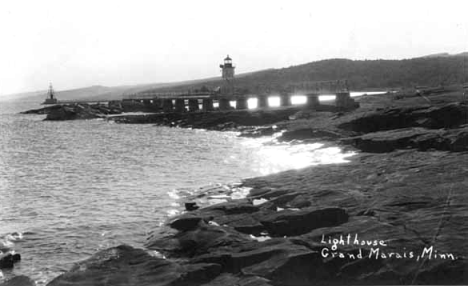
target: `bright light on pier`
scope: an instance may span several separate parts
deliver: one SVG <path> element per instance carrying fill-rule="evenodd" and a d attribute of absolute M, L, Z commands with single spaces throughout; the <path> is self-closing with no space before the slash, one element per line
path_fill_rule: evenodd
<path fill-rule="evenodd" d="M 291 104 L 296 105 L 303 104 L 307 103 L 307 99 L 305 95 L 292 95 L 291 98 Z"/>
<path fill-rule="evenodd" d="M 250 98 L 247 100 L 248 106 L 249 109 L 254 109 L 258 107 L 258 99 L 256 98 Z"/>
<path fill-rule="evenodd" d="M 279 107 L 280 105 L 280 97 L 278 96 L 272 96 L 268 98 L 268 101 L 269 107 Z"/>

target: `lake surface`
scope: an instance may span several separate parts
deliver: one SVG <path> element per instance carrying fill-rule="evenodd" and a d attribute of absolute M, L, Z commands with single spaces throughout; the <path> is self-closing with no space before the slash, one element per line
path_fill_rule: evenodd
<path fill-rule="evenodd" d="M 6 245 L 22 255 L 22 261 L 12 270 L 0 271 L 0 280 L 22 274 L 33 278 L 39 285 L 43 285 L 52 278 L 66 271 L 76 262 L 87 258 L 98 250 L 125 243 L 142 248 L 148 232 L 164 222 L 168 216 L 182 210 L 180 203 L 183 199 L 177 199 L 178 190 L 198 189 L 202 186 L 240 182 L 244 178 L 262 175 L 317 164 L 344 162 L 350 154 L 343 154 L 339 148 L 322 148 L 321 144 L 288 145 L 275 143 L 272 139 L 249 139 L 237 137 L 235 133 L 160 127 L 149 125 L 125 125 L 99 120 L 46 122 L 43 115 L 22 115 L 17 112 L 40 107 L 37 102 L 0 102 L 0 245 Z"/>

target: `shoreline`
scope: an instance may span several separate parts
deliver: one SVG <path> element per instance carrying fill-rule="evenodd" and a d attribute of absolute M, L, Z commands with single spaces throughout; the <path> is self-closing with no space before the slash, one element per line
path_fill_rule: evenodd
<path fill-rule="evenodd" d="M 245 136 L 269 136 L 273 125 L 285 132 L 277 139 L 286 141 L 303 140 L 310 142 L 327 140 L 363 151 L 352 158 L 349 163 L 315 166 L 244 180 L 241 186 L 252 189 L 246 198 L 205 207 L 174 217 L 164 226 L 155 230 L 148 240 L 146 248 L 150 251 L 156 251 L 167 258 L 153 257 L 144 251 L 127 246 L 120 246 L 102 251 L 51 281 L 48 285 L 65 285 L 74 280 L 77 286 L 100 280 L 114 281 L 114 285 L 224 285 L 307 285 L 319 283 L 331 285 L 354 284 L 461 284 L 466 283 L 466 258 L 468 229 L 462 225 L 468 216 L 465 177 L 468 172 L 462 162 L 468 162 L 468 107 L 464 104 L 444 102 L 435 106 L 416 106 L 402 100 L 392 109 L 378 110 L 376 102 L 385 106 L 385 97 L 380 101 L 373 96 L 367 96 L 362 100 L 373 105 L 372 109 L 340 114 L 295 111 L 296 119 L 266 125 L 264 133 L 252 135 L 256 128 L 244 133 Z M 321 257 L 322 246 L 320 240 L 322 236 L 334 238 L 351 233 L 371 241 L 385 240 L 386 246 L 381 247 L 379 259 L 346 259 L 355 254 L 361 249 L 351 245 L 338 245 L 336 250 L 346 257 Z M 412 258 L 381 257 L 382 253 L 407 253 L 431 247 L 440 254 L 451 253 L 458 259 L 452 260 L 423 258 L 417 261 Z"/>

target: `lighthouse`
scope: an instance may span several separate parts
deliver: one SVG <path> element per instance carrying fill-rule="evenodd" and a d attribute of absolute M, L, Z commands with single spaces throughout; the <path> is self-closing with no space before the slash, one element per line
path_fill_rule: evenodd
<path fill-rule="evenodd" d="M 224 82 L 221 88 L 221 94 L 224 95 L 232 95 L 235 93 L 234 80 L 234 72 L 235 68 L 232 63 L 232 59 L 231 59 L 228 54 L 227 56 L 224 60 L 224 64 L 221 64 L 220 66 L 222 74 L 222 78 L 224 79 Z"/>
<path fill-rule="evenodd" d="M 43 103 L 44 104 L 57 104 L 57 98 L 55 97 L 55 93 L 51 83 L 50 82 L 47 97 Z"/>
<path fill-rule="evenodd" d="M 221 64 L 220 66 L 222 73 L 222 78 L 226 80 L 227 81 L 234 79 L 234 72 L 235 68 L 232 63 L 232 59 L 231 59 L 228 54 L 227 56 L 224 60 L 224 64 Z"/>

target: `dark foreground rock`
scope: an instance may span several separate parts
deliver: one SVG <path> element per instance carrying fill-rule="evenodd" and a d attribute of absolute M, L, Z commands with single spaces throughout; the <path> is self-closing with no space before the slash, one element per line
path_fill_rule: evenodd
<path fill-rule="evenodd" d="M 0 283 L 0 286 L 35 286 L 36 284 L 33 280 L 28 277 L 24 276 L 16 276 L 2 283 Z"/>
<path fill-rule="evenodd" d="M 0 269 L 4 269 L 13 268 L 15 263 L 19 262 L 21 259 L 21 258 L 20 254 L 15 254 L 8 252 L 4 254 L 0 254 Z"/>
<path fill-rule="evenodd" d="M 48 284 L 49 286 L 66 285 L 143 285 L 169 285 L 181 277 L 177 269 L 179 267 L 175 264 L 160 258 L 153 257 L 143 250 L 130 247 L 130 246 L 123 245 L 98 252 L 89 259 L 77 264 L 68 272 L 56 278 Z"/>
<path fill-rule="evenodd" d="M 67 273 L 63 274 L 56 278 L 47 285 L 51 286 L 72 285 L 98 285 L 127 286 L 131 285 L 140 286 L 167 286 L 171 285 L 175 286 L 196 285 L 219 285 L 228 283 L 223 285 L 269 285 L 264 283 L 265 279 L 257 278 L 253 276 L 247 277 L 237 277 L 228 274 L 221 276 L 221 265 L 214 263 L 196 263 L 172 262 L 168 260 L 151 256 L 148 252 L 141 249 L 137 249 L 127 245 L 123 245 L 98 252 L 89 259 L 79 263 Z"/>

